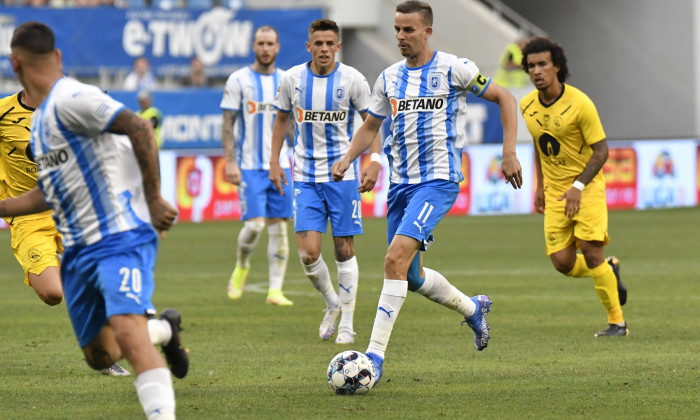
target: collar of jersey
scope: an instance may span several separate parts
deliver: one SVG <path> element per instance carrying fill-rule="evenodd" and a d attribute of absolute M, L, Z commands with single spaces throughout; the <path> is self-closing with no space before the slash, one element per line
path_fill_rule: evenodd
<path fill-rule="evenodd" d="M 310 67 L 311 62 L 307 62 L 306 65 L 308 71 L 315 77 L 322 78 L 326 78 L 332 76 L 338 69 L 340 65 L 340 62 L 336 62 L 336 66 L 333 70 L 333 71 L 326 75 L 319 75 L 312 71 Z"/>
<path fill-rule="evenodd" d="M 409 67 L 406 59 L 406 69 L 410 71 L 412 71 L 422 69 L 427 67 L 430 66 L 435 59 L 436 56 L 438 52 L 439 51 L 435 50 L 433 55 L 430 61 L 423 65 L 418 67 Z"/>

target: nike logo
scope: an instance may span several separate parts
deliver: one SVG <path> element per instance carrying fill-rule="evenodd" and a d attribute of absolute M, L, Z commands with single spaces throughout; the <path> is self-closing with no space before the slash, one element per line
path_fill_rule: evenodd
<path fill-rule="evenodd" d="M 528 115 L 531 117 L 532 117 L 538 113 L 538 111 L 534 111 L 534 112 Z"/>
<path fill-rule="evenodd" d="M 389 318 L 391 318 L 391 313 L 395 312 L 393 310 L 389 311 L 384 308 L 380 306 L 379 308 L 378 306 L 378 310 L 380 310 L 386 313 Z"/>
<path fill-rule="evenodd" d="M 283 261 L 287 259 L 288 258 L 284 255 L 278 254 L 274 254 L 274 257 L 278 259 Z"/>
<path fill-rule="evenodd" d="M 362 223 L 358 220 L 354 220 L 353 222 L 361 227 L 362 227 Z"/>
<path fill-rule="evenodd" d="M 339 285 L 338 283 L 339 288 L 343 289 L 346 293 L 350 293 L 350 288 L 351 290 L 353 286 L 349 286 L 348 288 L 344 287 L 343 285 L 339 283 Z"/>
<path fill-rule="evenodd" d="M 295 87 L 295 90 L 301 93 L 303 93 L 303 90 L 297 87 Z"/>
<path fill-rule="evenodd" d="M 25 117 L 21 117 L 19 118 L 15 121 L 12 121 L 13 124 L 17 124 L 23 120 L 25 119 Z"/>

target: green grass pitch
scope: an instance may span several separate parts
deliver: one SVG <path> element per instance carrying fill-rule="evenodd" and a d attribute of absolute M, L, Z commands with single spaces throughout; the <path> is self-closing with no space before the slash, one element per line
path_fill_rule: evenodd
<path fill-rule="evenodd" d="M 295 302 L 293 307 L 265 306 L 267 281 L 266 234 L 254 255 L 247 289 L 239 302 L 228 301 L 224 290 L 234 263 L 239 222 L 177 225 L 161 243 L 157 264 L 154 303 L 160 310 L 172 306 L 183 312 L 183 340 L 190 350 L 191 365 L 188 377 L 174 381 L 179 419 L 307 419 L 474 418 L 681 419 L 700 418 L 700 208 L 610 212 L 610 242 L 606 254 L 618 256 L 630 296 L 624 311 L 631 333 L 626 338 L 596 339 L 592 335 L 606 325 L 606 316 L 590 280 L 568 278 L 556 272 L 544 254 L 542 216 L 452 217 L 443 220 L 435 233 L 437 241 L 425 256 L 425 265 L 438 270 L 467 295 L 486 293 L 495 301 L 489 319 L 493 337 L 486 351 L 476 352 L 471 331 L 457 314 L 418 295 L 408 294 L 390 341 L 382 381 L 366 396 L 348 397 L 332 395 L 324 376 L 329 359 L 343 349 L 366 350 L 382 281 L 383 258 L 386 248 L 384 219 L 365 220 L 365 234 L 356 238 L 360 283 L 355 317 L 356 343 L 349 347 L 319 340 L 316 330 L 322 317 L 323 301 L 302 273 L 292 235 L 285 294 Z M 143 415 L 130 378 L 105 377 L 89 370 L 75 341 L 64 305 L 46 307 L 22 281 L 22 274 L 9 248 L 9 231 L 0 231 L 0 419 L 142 419 Z M 336 283 L 330 236 L 324 236 L 323 254 Z"/>

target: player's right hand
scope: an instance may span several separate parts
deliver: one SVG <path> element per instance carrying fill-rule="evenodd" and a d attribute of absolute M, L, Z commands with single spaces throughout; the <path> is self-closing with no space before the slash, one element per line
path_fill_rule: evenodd
<path fill-rule="evenodd" d="M 542 188 L 538 187 L 535 191 L 534 200 L 534 207 L 537 213 L 539 213 L 544 214 L 545 208 L 545 202 L 544 193 Z"/>
<path fill-rule="evenodd" d="M 269 178 L 270 180 L 281 195 L 285 195 L 284 194 L 283 184 L 285 187 L 287 184 L 286 176 L 284 172 L 278 162 L 270 162 Z"/>
<path fill-rule="evenodd" d="M 225 166 L 225 179 L 229 182 L 235 185 L 239 185 L 241 182 L 241 172 L 240 168 L 237 163 L 233 162 L 227 162 Z"/>
<path fill-rule="evenodd" d="M 341 181 L 344 177 L 345 173 L 351 164 L 344 159 L 341 159 L 333 164 L 331 168 L 331 173 L 334 181 Z"/>

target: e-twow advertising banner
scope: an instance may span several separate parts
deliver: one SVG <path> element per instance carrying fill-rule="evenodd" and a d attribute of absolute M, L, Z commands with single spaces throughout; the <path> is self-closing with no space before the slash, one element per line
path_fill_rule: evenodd
<path fill-rule="evenodd" d="M 308 26 L 313 20 L 324 17 L 322 9 L 246 10 L 234 11 L 220 7 L 205 11 L 184 9 L 176 10 L 96 8 L 66 9 L 34 8 L 4 8 L 0 9 L 0 72 L 5 76 L 12 76 L 12 69 L 9 59 L 11 38 L 16 25 L 32 19 L 47 24 L 54 31 L 67 73 L 75 72 L 79 75 L 96 75 L 99 68 L 116 69 L 131 68 L 134 58 L 143 56 L 148 59 L 156 75 L 170 74 L 184 77 L 189 61 L 196 56 L 207 66 L 210 75 L 224 77 L 236 69 L 251 63 L 255 59 L 251 47 L 255 28 L 269 24 L 278 30 L 281 47 L 277 60 L 278 66 L 285 69 L 308 60 L 305 42 L 308 37 Z"/>

